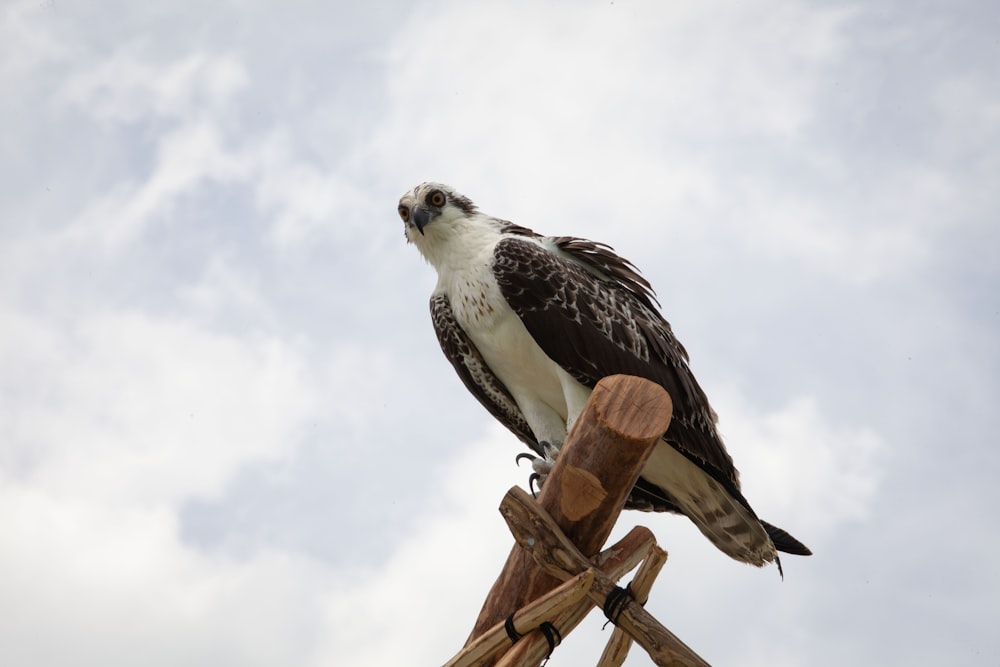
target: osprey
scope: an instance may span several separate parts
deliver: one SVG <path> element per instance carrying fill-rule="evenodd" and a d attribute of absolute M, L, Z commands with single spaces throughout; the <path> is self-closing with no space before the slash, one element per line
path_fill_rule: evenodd
<path fill-rule="evenodd" d="M 441 348 L 468 389 L 486 409 L 539 456 L 534 465 L 536 472 L 546 472 L 598 380 L 619 373 L 642 377 L 662 385 L 672 397 L 674 409 L 669 428 L 652 453 L 626 503 L 626 508 L 679 513 L 687 516 L 714 545 L 736 560 L 759 566 L 778 560 L 777 551 L 810 556 L 810 550 L 788 533 L 759 519 L 741 492 L 738 473 L 716 429 L 716 416 L 688 366 L 688 355 L 661 314 L 650 284 L 608 245 L 570 236 L 548 237 L 512 223 L 483 214 L 470 199 L 439 183 L 422 183 L 403 195 L 397 207 L 408 239 L 435 268 L 439 279 L 429 302 L 433 323 Z"/>

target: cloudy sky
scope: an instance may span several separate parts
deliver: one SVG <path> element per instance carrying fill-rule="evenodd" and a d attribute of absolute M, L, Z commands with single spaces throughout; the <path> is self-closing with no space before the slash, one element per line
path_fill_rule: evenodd
<path fill-rule="evenodd" d="M 0 661 L 9 666 L 439 665 L 460 648 L 512 542 L 496 508 L 506 489 L 527 479 L 513 461 L 521 446 L 469 397 L 438 350 L 426 308 L 434 272 L 405 241 L 395 209 L 399 195 L 425 179 L 449 183 L 489 212 L 547 233 L 585 236 L 610 243 L 649 277 L 713 404 L 756 511 L 806 541 L 816 556 L 785 559 L 785 578 L 728 560 L 679 517 L 626 513 L 617 534 L 641 522 L 671 554 L 647 607 L 714 665 L 983 665 L 1000 663 L 1000 519 L 1000 417 L 1000 10 L 991 2 L 569 2 L 423 3 L 260 2 L 86 3 L 2 0 L 0 11 Z M 565 641 L 550 665 L 593 664 L 610 634 L 595 616 Z M 627 664 L 649 664 L 636 650 Z"/>

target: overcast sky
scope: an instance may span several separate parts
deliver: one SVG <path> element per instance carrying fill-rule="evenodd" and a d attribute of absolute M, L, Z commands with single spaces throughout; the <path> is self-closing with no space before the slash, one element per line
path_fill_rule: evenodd
<path fill-rule="evenodd" d="M 509 486 L 525 483 L 529 469 L 513 464 L 522 447 L 469 396 L 438 349 L 426 307 L 435 273 L 404 240 L 398 196 L 425 179 L 446 182 L 491 213 L 545 233 L 584 236 L 609 243 L 638 266 L 653 285 L 709 396 L 756 511 L 809 544 L 816 556 L 785 559 L 785 579 L 725 558 L 682 517 L 626 513 L 616 535 L 641 522 L 671 554 L 647 608 L 715 666 L 988 665 L 1000 664 L 1000 484 L 1000 8 L 993 2 L 572 2 L 420 3 L 258 2 L 86 3 L 2 0 L 0 11 L 0 660 L 6 666 L 436 665 L 458 652 L 512 542 L 496 508 Z M 596 614 L 555 652 L 551 666 L 594 664 L 609 636 Z M 649 664 L 635 648 L 628 665 Z"/>

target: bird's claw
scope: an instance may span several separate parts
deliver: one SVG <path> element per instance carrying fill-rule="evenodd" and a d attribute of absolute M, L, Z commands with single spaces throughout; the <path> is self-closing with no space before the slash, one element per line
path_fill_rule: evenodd
<path fill-rule="evenodd" d="M 559 449 L 547 441 L 543 441 L 539 443 L 544 456 L 539 456 L 529 453 L 521 453 L 516 456 L 515 461 L 519 464 L 522 459 L 530 460 L 533 471 L 529 476 L 529 489 L 534 497 L 537 497 L 536 488 L 540 491 L 545 480 L 555 464 Z"/>
<path fill-rule="evenodd" d="M 531 493 L 533 498 L 537 498 L 537 493 L 540 492 L 542 482 L 544 481 L 541 475 L 537 473 L 532 473 L 529 477 L 529 490 Z M 535 489 L 537 483 L 537 491 Z"/>

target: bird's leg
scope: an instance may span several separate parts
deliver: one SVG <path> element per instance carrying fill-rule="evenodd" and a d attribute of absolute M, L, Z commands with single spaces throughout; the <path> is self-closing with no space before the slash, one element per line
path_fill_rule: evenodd
<path fill-rule="evenodd" d="M 530 460 L 533 471 L 529 478 L 529 490 L 536 496 L 535 484 L 540 492 L 545 480 L 555 464 L 559 451 L 559 447 L 547 441 L 541 441 L 539 444 L 542 450 L 543 456 L 537 456 L 527 453 L 518 454 L 515 460 L 519 463 L 522 458 Z"/>

